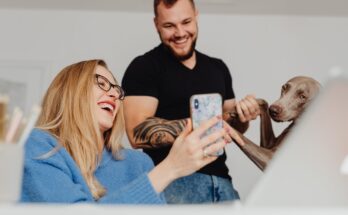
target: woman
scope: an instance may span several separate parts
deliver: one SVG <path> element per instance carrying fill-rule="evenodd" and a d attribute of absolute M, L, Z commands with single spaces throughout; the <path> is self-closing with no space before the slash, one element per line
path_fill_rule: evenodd
<path fill-rule="evenodd" d="M 164 161 L 155 167 L 149 157 L 142 152 L 123 148 L 121 144 L 124 127 L 122 101 L 124 93 L 103 60 L 89 60 L 70 65 L 62 70 L 53 81 L 47 91 L 42 104 L 42 111 L 37 123 L 37 128 L 33 130 L 26 144 L 25 166 L 21 202 L 56 202 L 67 203 L 80 202 L 161 204 L 165 202 L 162 192 L 167 185 L 177 178 L 191 174 L 217 158 L 203 155 L 214 153 L 224 147 L 226 141 L 221 141 L 216 144 L 208 145 L 223 136 L 227 142 L 231 142 L 231 137 L 238 138 L 231 128 L 222 129 L 200 140 L 201 133 L 216 123 L 219 119 L 213 118 L 192 133 L 190 121 L 185 130 L 177 139 L 173 145 L 172 150 Z"/>

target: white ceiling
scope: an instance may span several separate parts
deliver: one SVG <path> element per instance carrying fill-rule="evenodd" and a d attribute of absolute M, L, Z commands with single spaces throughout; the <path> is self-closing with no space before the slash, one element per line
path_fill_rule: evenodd
<path fill-rule="evenodd" d="M 304 15 L 327 16 L 348 16 L 348 0 L 196 0 L 197 8 L 203 13 L 218 13 L 239 14 L 256 15 L 260 14 L 279 15 Z M 152 8 L 153 0 L 0 0 L 0 8 L 19 9 L 51 9 L 58 10 L 62 9 L 79 10 L 95 10 L 116 11 L 139 12 L 152 12 Z"/>

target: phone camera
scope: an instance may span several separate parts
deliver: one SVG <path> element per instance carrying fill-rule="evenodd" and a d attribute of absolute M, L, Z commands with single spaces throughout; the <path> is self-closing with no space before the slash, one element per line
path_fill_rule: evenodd
<path fill-rule="evenodd" d="M 194 108 L 197 109 L 199 108 L 199 103 L 198 99 L 194 99 Z"/>

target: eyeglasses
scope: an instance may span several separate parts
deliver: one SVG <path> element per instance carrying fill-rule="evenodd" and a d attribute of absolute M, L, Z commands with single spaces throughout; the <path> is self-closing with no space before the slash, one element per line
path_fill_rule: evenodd
<path fill-rule="evenodd" d="M 101 75 L 97 74 L 95 74 L 95 77 L 98 85 L 100 89 L 101 89 L 106 92 L 108 92 L 111 88 L 112 86 L 115 89 L 118 94 L 118 98 L 119 100 L 123 100 L 125 95 L 125 93 L 121 86 L 113 84 L 105 77 Z"/>

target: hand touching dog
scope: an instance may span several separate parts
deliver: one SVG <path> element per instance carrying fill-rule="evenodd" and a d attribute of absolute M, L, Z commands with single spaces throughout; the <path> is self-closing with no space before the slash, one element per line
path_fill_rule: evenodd
<path fill-rule="evenodd" d="M 273 155 L 288 134 L 291 129 L 295 124 L 296 120 L 299 118 L 306 108 L 319 92 L 321 84 L 312 78 L 303 76 L 296 76 L 288 81 L 282 86 L 280 98 L 269 107 L 267 102 L 262 99 L 256 99 L 260 112 L 256 111 L 245 112 L 244 117 L 239 120 L 253 119 L 258 113 L 260 116 L 260 145 L 256 144 L 239 132 L 235 130 L 243 141 L 236 141 L 238 145 L 245 154 L 263 171 L 266 167 L 269 161 L 272 159 Z M 277 122 L 283 122 L 290 121 L 291 123 L 287 128 L 283 130 L 279 136 L 275 137 L 272 125 L 271 119 Z M 224 114 L 224 119 L 229 123 L 230 123 L 241 115 L 237 104 L 236 110 Z M 243 100 L 243 104 L 239 104 L 240 108 L 247 104 L 248 105 L 254 104 L 254 97 L 250 97 Z"/>

